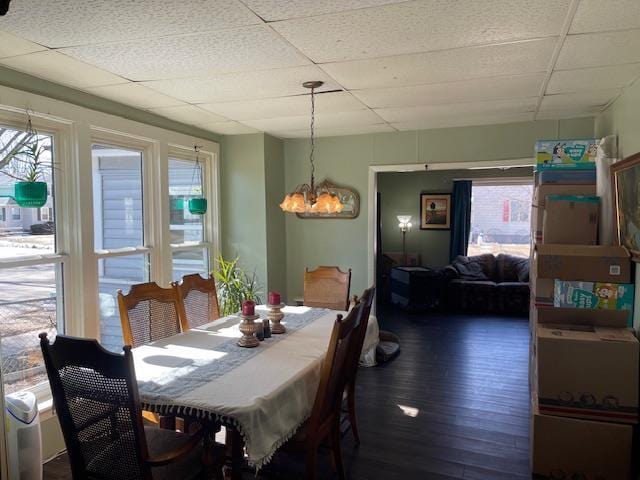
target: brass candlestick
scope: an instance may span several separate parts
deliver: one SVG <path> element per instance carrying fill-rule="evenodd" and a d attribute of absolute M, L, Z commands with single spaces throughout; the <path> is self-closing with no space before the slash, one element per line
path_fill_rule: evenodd
<path fill-rule="evenodd" d="M 286 327 L 279 322 L 284 318 L 284 314 L 280 310 L 286 306 L 283 302 L 279 305 L 268 305 L 269 311 L 267 316 L 271 323 L 271 330 L 272 334 L 284 334 L 286 331 Z"/>
<path fill-rule="evenodd" d="M 259 318 L 259 315 L 250 315 L 248 316 L 242 315 L 242 321 L 239 326 L 239 329 L 243 336 L 238 340 L 237 344 L 242 347 L 251 348 L 258 346 L 260 342 L 256 337 L 257 326 L 254 321 Z"/>

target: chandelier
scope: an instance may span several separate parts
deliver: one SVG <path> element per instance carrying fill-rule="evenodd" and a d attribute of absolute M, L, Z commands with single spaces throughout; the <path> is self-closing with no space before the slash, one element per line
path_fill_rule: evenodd
<path fill-rule="evenodd" d="M 304 213 L 337 214 L 343 211 L 344 206 L 337 195 L 331 191 L 331 185 L 327 182 L 323 182 L 317 185 L 315 183 L 315 165 L 314 161 L 315 141 L 315 89 L 319 88 L 323 83 L 322 81 L 309 81 L 303 83 L 303 87 L 311 89 L 311 118 L 310 129 L 311 149 L 309 158 L 311 175 L 310 183 L 306 184 L 298 185 L 294 191 L 286 195 L 280 206 L 283 211 L 289 213 Z"/>

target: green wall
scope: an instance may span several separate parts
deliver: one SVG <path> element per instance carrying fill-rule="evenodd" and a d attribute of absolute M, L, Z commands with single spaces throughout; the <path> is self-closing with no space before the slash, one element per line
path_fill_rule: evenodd
<path fill-rule="evenodd" d="M 338 184 L 355 188 L 360 194 L 362 212 L 355 220 L 303 220 L 291 215 L 286 215 L 287 277 L 288 300 L 302 295 L 304 268 L 322 265 L 336 265 L 353 270 L 352 293 L 361 293 L 367 286 L 368 166 L 375 165 L 405 164 L 495 160 L 531 157 L 536 139 L 586 137 L 593 135 L 593 118 L 581 118 L 568 120 L 528 122 L 509 124 L 324 138 L 318 139 L 316 179 L 321 180 L 328 177 Z M 305 139 L 285 140 L 284 148 L 285 162 L 285 188 L 290 189 L 309 178 L 309 142 Z"/>
<path fill-rule="evenodd" d="M 449 264 L 449 252 L 450 230 L 419 230 L 420 212 L 420 193 L 451 193 L 454 179 L 489 178 L 532 178 L 533 173 L 531 167 L 503 169 L 462 170 L 449 170 L 426 172 L 386 172 L 378 174 L 378 191 L 381 195 L 382 246 L 385 252 L 402 252 L 402 235 L 398 227 L 397 215 L 406 214 L 412 216 L 413 228 L 406 235 L 407 253 L 420 253 L 423 265 L 431 267 L 441 267 Z"/>
<path fill-rule="evenodd" d="M 242 266 L 250 271 L 256 271 L 264 295 L 269 290 L 277 290 L 286 296 L 286 244 L 284 215 L 278 206 L 284 194 L 284 152 L 282 140 L 261 133 L 257 134 L 225 136 L 222 143 L 221 180 L 221 211 L 222 253 L 227 258 L 239 257 Z"/>
<path fill-rule="evenodd" d="M 618 141 L 619 157 L 624 158 L 640 151 L 640 81 L 637 81 L 604 112 L 596 118 L 595 125 L 596 136 L 603 136 L 614 134 L 618 135 Z"/>
<path fill-rule="evenodd" d="M 618 158 L 624 158 L 640 151 L 640 80 L 631 86 L 604 112 L 595 119 L 595 130 L 598 137 L 613 134 L 617 135 L 618 143 Z M 634 327 L 636 331 L 640 331 L 640 269 L 635 267 L 635 284 Z"/>

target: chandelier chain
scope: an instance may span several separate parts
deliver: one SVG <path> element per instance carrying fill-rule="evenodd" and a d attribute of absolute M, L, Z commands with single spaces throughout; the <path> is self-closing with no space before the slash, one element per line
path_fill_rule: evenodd
<path fill-rule="evenodd" d="M 311 166 L 311 184 L 310 186 L 312 191 L 314 190 L 315 166 L 314 160 L 315 140 L 314 130 L 315 126 L 315 97 L 314 92 L 315 88 L 311 87 L 311 121 L 310 125 L 311 135 L 310 134 L 311 140 L 310 162 Z"/>

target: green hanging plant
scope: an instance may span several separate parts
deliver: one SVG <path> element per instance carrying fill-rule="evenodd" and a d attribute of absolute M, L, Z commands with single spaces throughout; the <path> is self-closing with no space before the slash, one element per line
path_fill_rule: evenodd
<path fill-rule="evenodd" d="M 216 260 L 216 269 L 212 272 L 215 279 L 219 305 L 221 315 L 224 316 L 235 314 L 241 310 L 242 302 L 246 300 L 252 300 L 257 303 L 261 303 L 260 294 L 260 287 L 255 273 L 249 274 L 239 267 L 239 259 L 226 260 L 219 254 Z"/>
<path fill-rule="evenodd" d="M 31 124 L 31 119 L 27 111 L 28 118 L 26 130 L 17 145 L 9 150 L 9 154 L 1 161 L 2 173 L 18 181 L 14 184 L 14 198 L 19 206 L 29 208 L 39 208 L 46 204 L 48 193 L 48 186 L 45 180 L 48 171 L 52 166 L 50 161 L 45 155 L 48 149 L 43 140 L 33 128 Z"/>
<path fill-rule="evenodd" d="M 206 214 L 208 205 L 207 204 L 207 199 L 203 195 L 202 191 L 202 187 L 200 187 L 200 196 L 190 199 L 188 203 L 188 208 L 190 213 L 196 215 L 202 215 Z M 199 185 L 202 186 L 202 178 L 198 155 L 200 146 L 193 146 L 196 153 L 196 157 L 193 176 L 192 179 L 191 190 L 193 190 L 194 184 L 197 176 L 199 181 Z"/>

